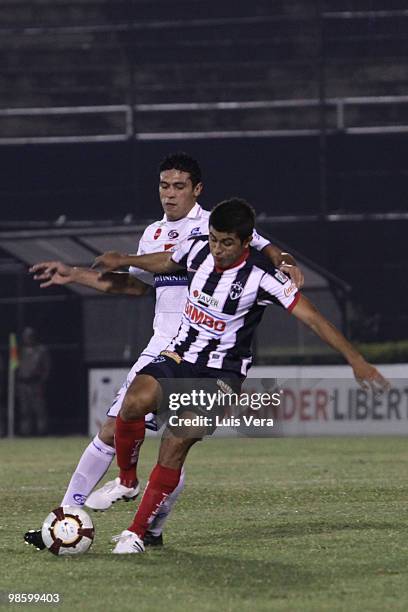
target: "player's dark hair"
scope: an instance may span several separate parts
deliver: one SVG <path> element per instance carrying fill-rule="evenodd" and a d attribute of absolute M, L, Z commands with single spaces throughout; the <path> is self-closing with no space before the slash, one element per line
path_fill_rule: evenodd
<path fill-rule="evenodd" d="M 176 152 L 165 157 L 159 165 L 159 171 L 160 173 L 166 170 L 170 170 L 174 169 L 189 173 L 193 188 L 202 181 L 201 169 L 198 162 L 188 154 L 183 152 Z"/>
<path fill-rule="evenodd" d="M 221 202 L 212 210 L 209 220 L 209 225 L 213 227 L 216 231 L 231 233 L 236 233 L 240 239 L 241 243 L 252 235 L 255 223 L 255 211 L 245 200 L 238 198 L 232 198 Z"/>

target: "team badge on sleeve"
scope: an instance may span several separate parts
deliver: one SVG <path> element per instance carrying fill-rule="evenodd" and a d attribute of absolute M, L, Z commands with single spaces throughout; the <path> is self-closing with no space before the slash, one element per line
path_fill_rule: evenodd
<path fill-rule="evenodd" d="M 289 297 L 297 288 L 295 284 L 293 283 L 291 283 L 290 286 L 284 289 L 284 295 L 287 297 Z"/>
<path fill-rule="evenodd" d="M 290 280 L 288 276 L 286 274 L 279 270 L 276 270 L 274 274 L 275 279 L 279 281 L 281 284 L 285 284 Z"/>

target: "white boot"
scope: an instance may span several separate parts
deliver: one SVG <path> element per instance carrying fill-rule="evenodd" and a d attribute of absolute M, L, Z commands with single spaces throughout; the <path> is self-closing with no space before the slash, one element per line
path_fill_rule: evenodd
<path fill-rule="evenodd" d="M 90 494 L 85 503 L 87 507 L 95 511 L 104 511 L 108 509 L 117 501 L 121 500 L 128 501 L 133 500 L 138 496 L 140 488 L 138 483 L 136 487 L 130 488 L 126 487 L 120 483 L 120 479 L 118 476 L 115 480 L 107 482 L 104 486 Z"/>
<path fill-rule="evenodd" d="M 121 554 L 140 553 L 145 551 L 144 543 L 139 537 L 138 535 L 133 532 L 128 530 L 124 530 L 120 535 L 112 538 L 112 541 L 117 542 L 115 547 L 112 552 L 114 554 Z"/>

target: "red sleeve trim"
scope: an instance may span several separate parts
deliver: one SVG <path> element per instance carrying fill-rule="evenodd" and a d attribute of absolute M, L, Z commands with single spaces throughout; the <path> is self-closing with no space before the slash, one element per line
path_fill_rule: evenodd
<path fill-rule="evenodd" d="M 301 296 L 301 295 L 300 291 L 298 291 L 295 296 L 291 304 L 290 304 L 287 309 L 290 313 L 291 312 L 299 300 Z"/>

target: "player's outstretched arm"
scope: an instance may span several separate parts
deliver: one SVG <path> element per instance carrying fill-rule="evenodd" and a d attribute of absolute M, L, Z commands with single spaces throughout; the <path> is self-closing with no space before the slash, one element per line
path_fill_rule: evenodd
<path fill-rule="evenodd" d="M 295 258 L 288 253 L 282 252 L 280 248 L 272 244 L 269 244 L 262 249 L 262 253 L 271 260 L 275 267 L 287 274 L 299 289 L 304 285 L 304 276 L 302 270 L 297 265 Z"/>
<path fill-rule="evenodd" d="M 343 355 L 353 369 L 354 375 L 357 381 L 363 388 L 367 389 L 371 387 L 375 391 L 384 390 L 389 387 L 389 383 L 376 368 L 367 362 L 361 354 L 357 351 L 337 328 L 326 319 L 310 301 L 302 295 L 291 312 L 296 317 L 311 328 L 322 340 Z"/>
<path fill-rule="evenodd" d="M 107 293 L 116 293 L 132 295 L 143 295 L 149 290 L 149 286 L 138 279 L 127 273 L 114 273 L 104 274 L 102 279 L 97 271 L 85 268 L 69 266 L 59 261 L 49 261 L 45 262 L 40 262 L 32 266 L 29 270 L 32 273 L 35 280 L 41 281 L 40 287 L 45 288 L 55 285 L 65 285 L 73 283 L 77 283 Z"/>
<path fill-rule="evenodd" d="M 109 251 L 95 258 L 92 268 L 98 268 L 102 274 L 102 278 L 105 276 L 106 272 L 110 272 L 119 268 L 131 266 L 136 267 L 151 273 L 169 273 L 184 269 L 184 267 L 172 261 L 172 253 L 168 252 L 162 252 L 143 255 L 134 255 L 124 254 L 113 251 Z"/>

